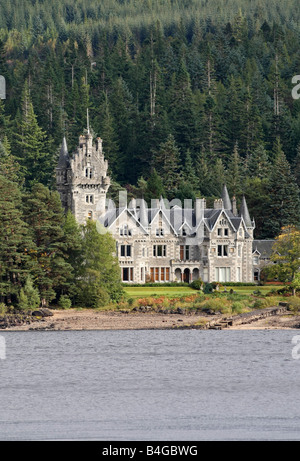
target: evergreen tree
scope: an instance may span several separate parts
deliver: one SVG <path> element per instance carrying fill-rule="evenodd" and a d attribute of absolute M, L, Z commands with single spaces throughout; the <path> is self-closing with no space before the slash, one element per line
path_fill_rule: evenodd
<path fill-rule="evenodd" d="M 0 141 L 0 170 L 2 175 L 6 177 L 10 181 L 18 183 L 20 186 L 23 182 L 20 170 L 20 166 L 17 161 L 11 153 L 10 143 L 5 135 L 3 142 Z"/>
<path fill-rule="evenodd" d="M 168 103 L 169 109 L 169 116 L 174 136 L 178 145 L 182 149 L 189 149 L 193 151 L 195 148 L 196 140 L 195 109 L 195 102 L 190 83 L 190 77 L 188 73 L 183 59 L 181 59 L 177 72 L 173 76 L 171 86 L 169 93 L 169 99 Z"/>
<path fill-rule="evenodd" d="M 162 178 L 159 176 L 155 168 L 154 168 L 151 173 L 150 177 L 148 178 L 145 192 L 145 196 L 144 198 L 145 200 L 148 204 L 150 206 L 152 200 L 158 199 L 165 194 Z"/>
<path fill-rule="evenodd" d="M 16 123 L 13 147 L 15 155 L 21 165 L 23 173 L 25 177 L 25 182 L 26 186 L 31 186 L 35 183 L 40 182 L 44 184 L 50 184 L 54 166 L 53 160 L 46 150 L 46 134 L 38 125 L 31 100 L 28 85 L 26 81 L 24 88 L 22 99 L 21 111 L 20 116 L 16 119 Z"/>
<path fill-rule="evenodd" d="M 274 160 L 267 191 L 269 198 L 265 208 L 264 231 L 265 235 L 270 238 L 279 235 L 281 228 L 286 226 L 293 225 L 298 226 L 300 223 L 300 207 L 299 190 L 294 177 L 291 173 L 291 168 L 282 149 L 281 144 L 279 139 L 277 139 L 273 150 Z"/>
<path fill-rule="evenodd" d="M 0 225 L 0 301 L 9 304 L 17 302 L 18 293 L 23 284 L 29 269 L 29 256 L 34 249 L 34 246 L 29 236 L 29 230 L 23 218 L 21 206 L 21 194 L 17 185 L 0 175 L 0 212 L 1 216 Z"/>
<path fill-rule="evenodd" d="M 31 192 L 24 195 L 24 216 L 29 227 L 33 241 L 36 247 L 36 252 L 33 260 L 34 264 L 31 271 L 42 298 L 42 304 L 45 305 L 54 300 L 58 292 L 66 292 L 70 287 L 72 279 L 73 273 L 71 264 L 67 260 L 67 252 L 68 246 L 66 237 L 63 229 L 64 223 L 64 215 L 59 195 L 57 192 L 50 192 L 49 189 L 41 184 L 35 184 L 32 188 Z"/>
<path fill-rule="evenodd" d="M 238 196 L 242 193 L 242 183 L 243 173 L 242 162 L 240 157 L 237 142 L 234 147 L 232 155 L 230 160 L 228 164 L 226 175 L 226 183 L 228 187 L 229 192 L 233 195 Z"/>
<path fill-rule="evenodd" d="M 180 151 L 175 142 L 174 136 L 170 134 L 165 142 L 161 144 L 159 149 L 155 156 L 154 161 L 154 166 L 158 173 L 161 177 L 164 185 L 164 189 L 167 194 L 169 199 L 170 199 L 176 188 L 180 179 L 179 167 L 180 159 Z"/>
<path fill-rule="evenodd" d="M 121 160 L 119 153 L 119 143 L 115 127 L 115 122 L 110 109 L 110 106 L 107 94 L 104 94 L 104 102 L 101 109 L 100 113 L 101 115 L 99 125 L 99 130 L 101 134 L 101 138 L 103 139 L 103 148 L 104 154 L 109 163 L 109 167 L 112 175 L 116 180 L 120 180 L 121 171 L 125 168 Z"/>
<path fill-rule="evenodd" d="M 253 150 L 249 157 L 247 168 L 247 173 L 251 178 L 256 177 L 261 178 L 267 178 L 270 172 L 270 165 L 267 152 L 261 143 L 258 147 Z"/>

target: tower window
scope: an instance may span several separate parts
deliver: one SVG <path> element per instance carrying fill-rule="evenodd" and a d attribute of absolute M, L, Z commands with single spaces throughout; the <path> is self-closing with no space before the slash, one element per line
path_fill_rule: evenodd
<path fill-rule="evenodd" d="M 93 172 L 92 168 L 89 168 L 89 167 L 85 169 L 85 176 L 86 178 L 90 178 L 90 180 L 93 176 Z"/>

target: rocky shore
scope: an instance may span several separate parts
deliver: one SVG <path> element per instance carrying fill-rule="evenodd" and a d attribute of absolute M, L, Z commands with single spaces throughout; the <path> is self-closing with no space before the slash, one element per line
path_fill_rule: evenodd
<path fill-rule="evenodd" d="M 294 315 L 282 306 L 254 311 L 230 317 L 217 314 L 198 312 L 190 312 L 182 310 L 157 312 L 149 310 L 131 312 L 123 311 L 100 311 L 89 309 L 52 310 L 48 309 L 36 311 L 30 315 L 6 315 L 0 319 L 0 329 L 8 331 L 55 331 L 78 330 L 104 330 L 153 329 L 244 329 L 300 329 L 300 315 Z"/>

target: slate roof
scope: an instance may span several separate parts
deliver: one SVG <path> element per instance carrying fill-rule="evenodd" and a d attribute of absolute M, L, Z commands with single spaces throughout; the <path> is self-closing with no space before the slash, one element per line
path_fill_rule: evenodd
<path fill-rule="evenodd" d="M 252 248 L 254 253 L 257 250 L 260 254 L 262 259 L 270 259 L 270 257 L 272 253 L 272 247 L 274 244 L 275 240 L 267 239 L 269 240 L 253 240 L 253 244 Z"/>
<path fill-rule="evenodd" d="M 162 199 L 162 198 L 157 202 L 157 207 L 151 208 L 147 208 L 146 202 L 142 202 L 141 206 L 137 208 L 133 207 L 127 208 L 127 210 L 132 217 L 145 229 L 149 227 L 159 212 L 161 211 L 166 220 L 170 223 L 175 233 L 179 234 L 182 228 L 185 225 L 192 230 L 197 228 L 202 221 L 211 232 L 223 211 L 225 213 L 234 230 L 237 231 L 241 224 L 244 220 L 244 216 L 235 216 L 230 209 L 203 209 L 203 219 L 197 223 L 195 209 L 193 208 L 188 209 L 180 207 L 176 205 L 168 209 Z M 115 209 L 109 206 L 105 215 L 102 219 L 104 226 L 110 227 L 126 208 L 118 208 Z M 246 230 L 246 238 L 251 237 Z"/>

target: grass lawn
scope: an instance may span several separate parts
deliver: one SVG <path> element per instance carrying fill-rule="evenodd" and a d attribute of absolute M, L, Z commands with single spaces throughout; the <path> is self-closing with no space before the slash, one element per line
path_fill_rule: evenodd
<path fill-rule="evenodd" d="M 140 298 L 165 296 L 169 298 L 174 298 L 184 296 L 186 296 L 197 293 L 197 291 L 189 287 L 131 287 L 129 286 L 124 288 L 127 295 L 131 298 Z M 270 292 L 273 288 L 278 289 L 282 287 L 278 286 L 272 286 L 246 286 L 226 287 L 227 291 L 229 292 L 231 288 L 236 292 L 240 294 L 250 295 L 255 291 L 259 290 L 263 294 Z"/>
<path fill-rule="evenodd" d="M 164 286 L 158 287 L 128 287 L 124 288 L 128 296 L 132 298 L 142 298 L 158 296 L 165 296 L 171 298 L 176 298 L 182 296 L 186 296 L 198 293 L 190 287 L 162 287 Z"/>

